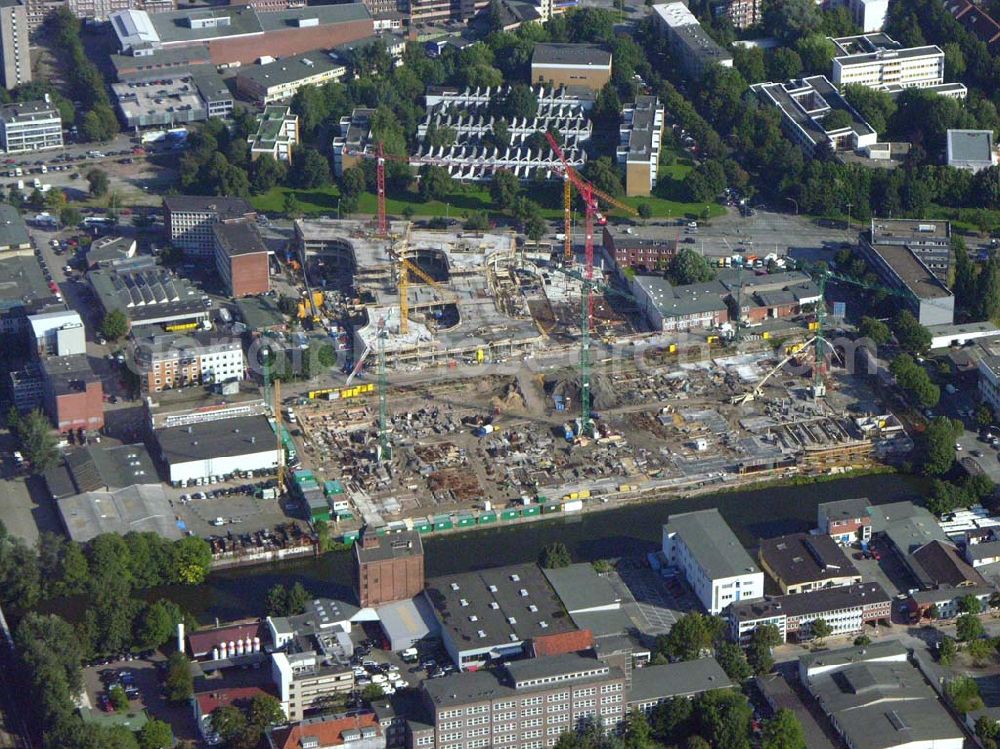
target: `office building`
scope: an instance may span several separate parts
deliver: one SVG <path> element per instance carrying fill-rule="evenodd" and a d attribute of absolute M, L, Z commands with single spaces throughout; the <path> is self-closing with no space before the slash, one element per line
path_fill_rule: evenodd
<path fill-rule="evenodd" d="M 154 84 L 143 80 L 132 80 L 111 84 L 115 102 L 121 118 L 129 129 L 163 126 L 173 127 L 188 123 L 204 121 L 214 117 L 225 119 L 233 114 L 234 100 L 222 79 L 215 71 L 206 70 L 195 74 L 172 73 L 170 79 L 162 79 Z"/>
<path fill-rule="evenodd" d="M 697 78 L 709 65 L 716 64 L 731 68 L 733 64 L 732 55 L 721 47 L 714 39 L 705 32 L 697 18 L 681 0 L 674 0 L 671 2 L 653 5 L 654 16 L 657 20 L 660 29 L 665 35 L 675 61 L 683 68 L 687 75 Z"/>
<path fill-rule="evenodd" d="M 818 149 L 860 151 L 876 144 L 879 137 L 874 130 L 841 95 L 825 76 L 812 76 L 801 79 L 794 79 L 786 83 L 758 83 L 750 87 L 763 104 L 777 108 L 781 112 L 783 132 L 802 149 L 807 156 L 813 156 Z M 846 124 L 833 114 L 838 112 L 846 114 L 849 118 Z"/>
<path fill-rule="evenodd" d="M 167 235 L 173 245 L 182 249 L 186 254 L 200 256 L 212 256 L 214 252 L 214 236 L 212 226 L 217 223 L 256 222 L 256 212 L 245 199 L 214 196 L 168 196 L 163 201 L 165 226 Z"/>
<path fill-rule="evenodd" d="M 37 361 L 29 361 L 22 368 L 8 372 L 4 382 L 7 397 L 19 413 L 23 414 L 42 407 L 44 394 L 44 374 L 40 365 Z"/>
<path fill-rule="evenodd" d="M 60 433 L 81 430 L 89 433 L 99 431 L 104 425 L 104 409 L 102 380 L 93 370 L 85 353 L 77 355 L 49 357 L 42 360 L 43 384 L 43 400 L 45 411 Z"/>
<path fill-rule="evenodd" d="M 648 196 L 656 185 L 664 118 L 664 110 L 655 96 L 637 96 L 634 104 L 624 109 L 619 134 L 620 143 L 617 150 L 617 160 L 625 169 L 625 190 L 627 196 Z"/>
<path fill-rule="evenodd" d="M 707 611 L 714 615 L 742 600 L 763 597 L 764 576 L 716 509 L 707 510 L 671 515 L 663 528 L 662 550 L 667 563 L 680 571 Z"/>
<path fill-rule="evenodd" d="M 267 735 L 269 749 L 386 749 L 386 737 L 374 713 L 367 712 L 349 715 L 333 715 L 314 718 L 269 729 Z"/>
<path fill-rule="evenodd" d="M 541 85 L 555 88 L 566 87 L 585 87 L 595 92 L 599 91 L 611 80 L 612 64 L 612 53 L 599 45 L 586 44 L 535 43 L 531 63 L 531 80 L 533 85 Z"/>
<path fill-rule="evenodd" d="M 829 535 L 821 534 L 797 533 L 770 539 L 761 540 L 758 556 L 761 567 L 773 579 L 784 594 L 804 593 L 816 589 L 849 585 L 862 582 L 860 574 L 837 543 Z"/>
<path fill-rule="evenodd" d="M 161 461 L 166 467 L 168 481 L 174 484 L 227 476 L 239 472 L 276 470 L 278 459 L 275 434 L 269 420 L 262 415 L 255 415 L 192 422 L 187 424 L 159 429 L 154 432 L 154 439 Z"/>
<path fill-rule="evenodd" d="M 837 51 L 832 63 L 832 82 L 838 87 L 855 84 L 894 94 L 909 88 L 918 87 L 962 98 L 966 92 L 962 84 L 944 86 L 944 52 L 935 45 L 905 48 L 883 32 L 831 39 Z"/>
<path fill-rule="evenodd" d="M 27 153 L 40 150 L 59 148 L 63 146 L 62 120 L 59 111 L 46 95 L 46 99 L 34 101 L 8 104 L 0 108 L 0 146 L 7 154 Z"/>
<path fill-rule="evenodd" d="M 862 631 L 864 625 L 890 620 L 892 599 L 877 581 L 838 587 L 830 587 L 801 593 L 740 602 L 732 605 L 727 615 L 732 639 L 745 644 L 757 627 L 771 625 L 777 628 L 783 642 L 791 640 L 803 641 L 812 639 L 811 622 L 821 619 L 831 626 L 833 636 L 850 634 Z"/>
<path fill-rule="evenodd" d="M 916 665 L 908 660 L 906 650 L 897 643 L 880 643 L 863 648 L 850 648 L 802 656 L 799 663 L 800 680 L 846 745 L 858 749 L 910 749 L 917 746 L 938 749 L 961 749 L 965 742 L 965 735 Z"/>
<path fill-rule="evenodd" d="M 455 749 L 481 749 L 492 746 L 504 746 L 513 749 L 540 749 L 553 746 L 561 733 L 573 730 L 582 720 L 593 719 L 614 731 L 625 718 L 625 674 L 600 660 L 576 654 L 563 655 L 510 662 L 501 668 L 461 673 L 424 681 L 420 688 L 424 703 L 433 716 L 430 727 L 413 733 L 413 746 L 418 747 L 451 747 Z"/>
<path fill-rule="evenodd" d="M 988 130 L 947 129 L 947 166 L 963 169 L 974 173 L 988 168 L 997 164 L 997 153 L 993 138 L 993 132 Z"/>
<path fill-rule="evenodd" d="M 27 10 L 24 0 L 1 0 L 0 5 L 0 73 L 2 73 L 2 85 L 9 90 L 31 81 L 31 63 L 29 49 L 29 34 Z"/>
<path fill-rule="evenodd" d="M 293 148 L 299 144 L 299 117 L 292 113 L 289 106 L 267 105 L 259 118 L 258 130 L 248 137 L 252 161 L 263 155 L 269 155 L 277 161 L 291 163 Z"/>
<path fill-rule="evenodd" d="M 606 253 L 620 270 L 628 267 L 650 271 L 664 268 L 676 253 L 678 242 L 677 234 L 664 231 L 662 227 L 618 226 L 608 223 L 603 228 L 602 236 L 603 240 L 602 244 Z"/>
<path fill-rule="evenodd" d="M 262 13 L 250 5 L 194 8 L 154 14 L 141 10 L 123 10 L 111 14 L 111 21 L 121 51 L 170 50 L 194 46 L 207 46 L 213 65 L 253 64 L 262 57 L 282 58 L 331 48 L 339 44 L 370 36 L 374 33 L 373 19 L 365 5 L 360 3 L 304 6 Z"/>
<path fill-rule="evenodd" d="M 1000 413 L 1000 346 L 983 344 L 984 353 L 977 364 L 978 372 L 978 389 L 982 401 L 992 409 L 994 414 Z"/>
<path fill-rule="evenodd" d="M 366 528 L 353 548 L 354 564 L 353 568 L 355 589 L 360 604 L 363 608 L 412 598 L 422 592 L 424 585 L 424 559 L 422 543 L 419 534 L 412 532 L 397 533 L 380 536 L 372 529 Z"/>
<path fill-rule="evenodd" d="M 159 325 L 168 330 L 193 330 L 209 318 L 210 310 L 201 293 L 186 280 L 175 275 L 166 268 L 157 264 L 155 258 L 148 256 L 139 256 L 130 259 L 118 261 L 111 266 L 90 271 L 87 277 L 103 315 L 115 309 L 123 311 L 128 319 L 132 330 L 146 326 Z"/>
<path fill-rule="evenodd" d="M 243 380 L 245 376 L 245 365 L 240 338 L 215 337 L 198 331 L 183 335 L 173 334 L 158 334 L 136 340 L 133 347 L 135 364 L 138 372 L 141 390 L 145 392 L 158 392 L 174 388 L 220 383 Z"/>
<path fill-rule="evenodd" d="M 715 328 L 729 320 L 728 306 L 724 300 L 729 291 L 718 281 L 678 286 L 673 286 L 661 276 L 637 276 L 629 280 L 630 290 L 644 313 L 652 329 L 670 332 Z"/>
<path fill-rule="evenodd" d="M 626 711 L 637 710 L 645 714 L 649 719 L 657 706 L 666 700 L 676 697 L 692 698 L 707 691 L 736 687 L 713 656 L 694 660 L 658 665 L 648 665 L 632 671 L 627 696 Z"/>
<path fill-rule="evenodd" d="M 292 653 L 277 652 L 272 654 L 272 678 L 278 689 L 279 701 L 291 721 L 301 720 L 311 714 L 319 714 L 325 711 L 331 698 L 344 695 L 352 691 L 354 687 L 354 674 L 349 662 L 328 663 L 323 654 L 314 652 Z"/>
<path fill-rule="evenodd" d="M 947 222 L 923 222 L 908 220 L 891 220 L 876 218 L 872 220 L 870 231 L 861 236 L 860 254 L 879 277 L 882 283 L 903 293 L 896 297 L 898 302 L 910 310 L 923 326 L 954 324 L 954 296 L 945 284 L 949 262 L 950 228 Z"/>
<path fill-rule="evenodd" d="M 255 223 L 235 222 L 233 223 L 217 223 L 213 225 L 215 267 L 223 283 L 223 287 L 231 297 L 241 297 L 266 293 L 270 289 L 269 268 L 269 251 Z"/>
<path fill-rule="evenodd" d="M 86 354 L 86 334 L 83 321 L 77 311 L 67 310 L 44 312 L 28 316 L 28 323 L 33 342 L 33 349 L 39 357 L 54 356 L 67 356 L 77 354 Z"/>
<path fill-rule="evenodd" d="M 863 498 L 856 498 L 822 503 L 818 505 L 818 517 L 817 526 L 820 532 L 830 537 L 839 544 L 846 545 L 870 541 L 872 534 L 872 520 L 868 511 L 869 501 Z"/>
<path fill-rule="evenodd" d="M 319 51 L 314 51 L 280 59 L 266 64 L 257 64 L 240 67 L 236 79 L 236 89 L 241 96 L 260 105 L 265 105 L 288 100 L 303 86 L 318 86 L 330 81 L 340 81 L 346 74 L 347 70 L 346 66 L 332 59 L 329 54 Z"/>

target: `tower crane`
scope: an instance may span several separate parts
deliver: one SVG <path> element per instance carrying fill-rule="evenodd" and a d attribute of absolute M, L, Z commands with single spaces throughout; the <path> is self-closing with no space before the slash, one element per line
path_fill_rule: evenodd
<path fill-rule="evenodd" d="M 374 346 L 377 365 L 377 386 L 379 405 L 378 435 L 379 439 L 378 460 L 391 460 L 391 444 L 389 436 L 387 410 L 388 388 L 385 346 L 385 341 L 388 336 L 385 318 L 380 316 L 377 325 Z M 345 384 L 349 386 L 361 369 L 373 350 L 373 342 L 369 341 L 348 377 Z"/>
<path fill-rule="evenodd" d="M 445 300 L 455 302 L 455 296 L 444 290 L 439 283 L 415 264 L 403 257 L 399 257 L 399 283 L 400 333 L 404 335 L 408 332 L 408 313 L 410 307 L 408 297 L 409 275 L 413 274 L 435 289 Z"/>

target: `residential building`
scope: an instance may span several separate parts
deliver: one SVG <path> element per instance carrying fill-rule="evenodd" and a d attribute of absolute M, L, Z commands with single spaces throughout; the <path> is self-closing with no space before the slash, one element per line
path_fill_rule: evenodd
<path fill-rule="evenodd" d="M 395 26 L 387 20 L 375 20 L 376 34 L 336 45 L 329 54 L 331 59 L 342 64 L 353 73 L 365 68 L 366 62 L 370 58 L 370 54 L 380 47 L 385 49 L 395 68 L 403 65 L 403 56 L 409 39 L 401 31 L 402 24 L 396 19 Z"/>
<path fill-rule="evenodd" d="M 421 593 L 424 587 L 424 559 L 422 543 L 419 534 L 412 532 L 396 533 L 379 536 L 371 528 L 366 528 L 353 548 L 354 565 L 353 569 L 355 590 L 360 604 L 363 608 L 412 598 Z"/>
<path fill-rule="evenodd" d="M 636 298 L 652 329 L 668 332 L 715 328 L 729 320 L 728 306 L 724 300 L 728 293 L 727 289 L 718 281 L 678 286 L 674 286 L 660 276 L 636 276 L 629 280 L 631 293 Z"/>
<path fill-rule="evenodd" d="M 239 297 L 263 294 L 270 290 L 269 265 L 269 251 L 255 223 L 236 222 L 234 223 L 217 223 L 213 225 L 215 267 L 229 296 Z"/>
<path fill-rule="evenodd" d="M 978 528 L 966 531 L 964 545 L 964 559 L 975 568 L 1000 562 L 1000 529 L 992 527 Z"/>
<path fill-rule="evenodd" d="M 222 739 L 211 729 L 211 716 L 216 708 L 247 703 L 257 696 L 274 696 L 272 690 L 253 687 L 214 688 L 210 691 L 195 694 L 191 701 L 193 709 L 195 721 L 202 739 L 209 745 L 218 745 Z"/>
<path fill-rule="evenodd" d="M 593 719 L 614 731 L 624 718 L 626 693 L 625 676 L 620 670 L 594 658 L 575 654 L 563 655 L 510 662 L 501 668 L 454 674 L 422 682 L 420 689 L 425 705 L 432 715 L 432 731 L 423 736 L 414 735 L 414 746 L 453 747 L 457 749 L 476 749 L 501 745 L 517 749 L 539 749 L 553 746 L 561 733 L 572 729 L 585 719 Z"/>
<path fill-rule="evenodd" d="M 45 21 L 51 13 L 60 8 L 67 6 L 68 0 L 25 0 L 26 11 L 29 29 L 29 35 L 37 30 Z"/>
<path fill-rule="evenodd" d="M 638 710 L 650 718 L 655 708 L 664 701 L 676 697 L 692 698 L 707 691 L 736 687 L 713 656 L 694 660 L 658 665 L 649 665 L 632 671 L 630 684 L 627 693 L 626 711 Z"/>
<path fill-rule="evenodd" d="M 244 380 L 245 366 L 241 339 L 237 338 L 215 337 L 207 333 L 194 332 L 183 335 L 173 334 L 156 334 L 136 340 L 132 351 L 142 392 L 160 392 L 167 389 Z"/>
<path fill-rule="evenodd" d="M 104 267 L 88 272 L 88 279 L 103 315 L 117 308 L 125 313 L 133 331 L 144 326 L 161 325 L 168 331 L 193 330 L 209 318 L 209 309 L 201 293 L 186 280 L 175 275 L 166 268 L 157 264 L 156 259 L 148 256 L 138 256 L 130 259 L 118 261 L 109 267 Z"/>
<path fill-rule="evenodd" d="M 839 7 L 845 7 L 850 14 L 855 24 L 863 33 L 880 32 L 886 22 L 889 0 L 821 0 L 817 3 L 828 9 Z"/>
<path fill-rule="evenodd" d="M 554 88 L 583 86 L 596 93 L 602 89 L 611 79 L 612 65 L 612 53 L 599 45 L 585 44 L 540 43 L 534 45 L 531 63 L 531 80 L 533 85 L 542 85 Z"/>
<path fill-rule="evenodd" d="M 965 741 L 965 734 L 944 706 L 935 691 L 925 680 L 920 668 L 908 660 L 902 646 L 893 644 L 903 655 L 875 646 L 830 651 L 800 657 L 800 680 L 847 746 L 871 749 L 908 749 L 912 747 L 932 747 L 936 749 L 961 749 Z"/>
<path fill-rule="evenodd" d="M 742 600 L 763 597 L 764 576 L 728 526 L 717 509 L 708 510 L 670 515 L 663 529 L 662 551 L 667 563 L 680 571 L 709 614 L 717 615 L 729 606 Z"/>
<path fill-rule="evenodd" d="M 48 357 L 42 360 L 43 384 L 43 402 L 46 413 L 60 432 L 83 430 L 87 432 L 98 432 L 104 425 L 104 409 L 102 380 L 93 370 L 85 353 L 76 355 Z"/>
<path fill-rule="evenodd" d="M 106 21 L 113 12 L 127 9 L 138 6 L 138 2 L 131 0 L 68 0 L 68 7 L 76 18 L 98 21 Z"/>
<path fill-rule="evenodd" d="M 117 261 L 124 260 L 134 257 L 136 252 L 136 240 L 132 238 L 109 236 L 105 236 L 94 239 L 88 249 L 86 255 L 87 267 L 92 270 L 102 266 L 111 266 Z"/>
<path fill-rule="evenodd" d="M 1000 412 L 1000 346 L 992 343 L 982 343 L 983 354 L 977 362 L 978 376 L 978 389 L 981 400 L 992 409 L 995 414 Z"/>
<path fill-rule="evenodd" d="M 86 354 L 86 336 L 84 324 L 78 312 L 67 310 L 44 312 L 28 316 L 28 322 L 34 345 L 33 349 L 39 357 L 54 356 L 66 356 L 78 354 Z"/>
<path fill-rule="evenodd" d="M 277 470 L 278 456 L 274 431 L 268 419 L 263 414 L 193 422 L 182 425 L 157 429 L 153 435 L 159 457 L 166 468 L 167 480 L 173 484 L 228 476 L 237 472 Z"/>
<path fill-rule="evenodd" d="M 26 153 L 63 147 L 62 119 L 59 111 L 46 95 L 45 99 L 41 100 L 8 104 L 0 108 L 0 147 L 8 154 Z"/>
<path fill-rule="evenodd" d="M 974 173 L 988 168 L 997 164 L 997 153 L 993 138 L 993 130 L 976 130 L 948 129 L 947 134 L 947 166 L 963 169 Z"/>
<path fill-rule="evenodd" d="M 386 737 L 375 715 L 369 712 L 349 715 L 334 715 L 318 717 L 287 725 L 272 728 L 267 731 L 269 749 L 386 749 Z"/>
<path fill-rule="evenodd" d="M 665 34 L 675 60 L 689 76 L 699 76 L 709 65 L 718 64 L 727 67 L 733 67 L 733 57 L 705 32 L 697 18 L 681 0 L 674 0 L 670 2 L 653 5 L 654 16 L 657 20 L 661 31 Z"/>
<path fill-rule="evenodd" d="M 676 232 L 672 234 L 664 231 L 662 227 L 618 226 L 608 223 L 603 228 L 603 247 L 610 260 L 620 269 L 629 268 L 651 271 L 664 267 L 676 254 L 678 242 Z"/>
<path fill-rule="evenodd" d="M 922 325 L 929 326 L 954 323 L 954 296 L 941 278 L 947 274 L 947 253 L 941 246 L 941 237 L 950 234 L 950 229 L 943 229 L 947 222 L 929 223 L 899 220 L 905 224 L 902 231 L 895 230 L 894 220 L 872 219 L 871 231 L 863 235 L 859 246 L 861 254 L 884 284 L 903 293 L 896 301 L 910 310 Z"/>
<path fill-rule="evenodd" d="M 861 582 L 861 575 L 835 541 L 827 534 L 796 533 L 770 539 L 761 540 L 758 557 L 761 566 L 772 578 L 784 594 L 804 593 L 816 589 L 856 584 Z"/>
<path fill-rule="evenodd" d="M 0 73 L 2 77 L 1 84 L 9 90 L 31 81 L 31 63 L 29 51 L 29 34 L 27 10 L 24 0 L 1 0 L 0 5 Z"/>
<path fill-rule="evenodd" d="M 817 589 L 807 592 L 740 602 L 732 605 L 727 615 L 732 639 L 744 644 L 748 642 L 754 630 L 760 626 L 773 625 L 777 627 L 783 642 L 791 640 L 803 641 L 812 639 L 811 623 L 821 619 L 831 626 L 833 636 L 849 634 L 862 631 L 865 624 L 873 624 L 879 621 L 890 621 L 892 599 L 879 583 L 872 582 Z"/>
<path fill-rule="evenodd" d="M 215 196 L 168 196 L 163 200 L 165 228 L 168 238 L 173 245 L 182 249 L 188 255 L 209 256 L 214 254 L 214 236 L 212 228 L 215 223 L 229 223 L 252 222 L 256 221 L 256 212 L 245 199 Z"/>
<path fill-rule="evenodd" d="M 655 96 L 637 96 L 634 104 L 624 109 L 619 134 L 620 145 L 617 150 L 617 160 L 625 169 L 625 184 L 626 196 L 648 196 L 656 185 L 664 118 L 664 110 Z"/>
<path fill-rule="evenodd" d="M 335 176 L 342 177 L 345 170 L 362 163 L 363 159 L 362 153 L 374 153 L 374 147 L 371 141 L 371 120 L 374 116 L 376 110 L 369 108 L 363 108 L 357 107 L 352 110 L 352 114 L 341 118 L 339 124 L 340 135 L 334 137 L 332 146 L 334 170 Z"/>
<path fill-rule="evenodd" d="M 856 498 L 822 503 L 818 505 L 818 517 L 817 526 L 820 532 L 829 536 L 838 543 L 842 545 L 850 545 L 860 542 L 869 542 L 872 535 L 872 520 L 868 510 L 869 502 L 866 498 Z"/>
<path fill-rule="evenodd" d="M 783 132 L 800 147 L 807 156 L 813 156 L 819 148 L 835 151 L 860 151 L 877 143 L 878 136 L 875 131 L 841 95 L 825 76 L 813 76 L 801 79 L 794 79 L 786 83 L 758 83 L 750 87 L 762 103 L 776 108 L 781 112 Z M 846 113 L 850 120 L 845 124 L 839 121 L 826 124 L 835 112 Z"/>
<path fill-rule="evenodd" d="M 123 10 L 111 14 L 112 25 L 122 53 L 137 49 L 167 50 L 207 45 L 213 65 L 252 64 L 265 55 L 279 59 L 304 53 L 328 49 L 342 43 L 372 35 L 374 28 L 372 16 L 361 2 L 330 5 L 313 5 L 267 12 L 261 12 L 249 5 L 234 5 L 219 7 L 201 7 L 154 14 L 141 10 Z"/>
<path fill-rule="evenodd" d="M 305 86 L 318 86 L 330 81 L 340 81 L 346 74 L 347 70 L 346 66 L 333 60 L 330 55 L 319 51 L 307 52 L 264 64 L 258 64 L 240 67 L 236 77 L 236 88 L 238 93 L 246 99 L 265 105 L 288 100 L 300 89 Z"/>
<path fill-rule="evenodd" d="M 885 33 L 876 33 L 831 39 L 837 51 L 832 61 L 832 81 L 838 88 L 851 83 L 894 94 L 906 89 L 916 87 L 943 91 L 948 95 L 955 95 L 951 88 L 944 88 L 944 52 L 936 45 L 904 48 Z M 957 92 L 964 91 L 964 85 Z"/>
<path fill-rule="evenodd" d="M 175 127 L 188 123 L 204 121 L 214 117 L 224 119 L 233 116 L 234 99 L 220 76 L 213 70 L 204 70 L 195 74 L 173 73 L 170 79 L 162 79 L 153 87 L 145 80 L 131 80 L 112 84 L 115 103 L 122 120 L 129 129 L 163 126 Z"/>
<path fill-rule="evenodd" d="M 1000 23 L 993 19 L 985 9 L 966 0 L 945 0 L 944 5 L 945 9 L 955 18 L 964 29 L 984 43 L 993 56 L 1000 50 Z"/>
<path fill-rule="evenodd" d="M 266 154 L 278 161 L 291 163 L 293 148 L 299 144 L 299 117 L 292 113 L 289 106 L 267 105 L 260 116 L 257 132 L 247 137 L 250 147 L 251 159 L 254 160 Z"/>
<path fill-rule="evenodd" d="M 279 700 L 290 721 L 298 721 L 312 714 L 320 714 L 326 711 L 331 698 L 351 692 L 354 688 L 354 673 L 349 661 L 328 664 L 324 654 L 313 652 L 296 653 L 274 652 L 272 656 L 272 679 L 277 687 Z"/>
<path fill-rule="evenodd" d="M 715 17 L 723 17 L 729 20 L 735 29 L 745 29 L 756 25 L 763 20 L 763 0 L 723 0 L 720 2 L 712 4 L 711 9 Z"/>

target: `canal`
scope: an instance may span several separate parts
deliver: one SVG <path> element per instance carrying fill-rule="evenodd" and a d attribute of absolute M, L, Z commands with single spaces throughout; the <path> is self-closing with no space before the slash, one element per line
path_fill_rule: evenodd
<path fill-rule="evenodd" d="M 875 504 L 918 498 L 927 485 L 919 478 L 896 475 L 875 475 L 796 486 L 760 489 L 641 504 L 549 520 L 424 539 L 427 577 L 534 560 L 543 546 L 557 540 L 566 544 L 577 562 L 644 553 L 660 547 L 661 527 L 671 513 L 717 507 L 746 546 L 755 546 L 759 538 L 807 530 L 815 525 L 817 505 L 822 502 L 864 496 Z M 204 584 L 194 587 L 171 586 L 148 591 L 148 598 L 168 597 L 193 613 L 203 624 L 261 615 L 267 590 L 278 582 L 289 586 L 300 581 L 312 594 L 352 600 L 350 553 L 335 553 L 321 557 L 220 572 L 211 575 Z"/>

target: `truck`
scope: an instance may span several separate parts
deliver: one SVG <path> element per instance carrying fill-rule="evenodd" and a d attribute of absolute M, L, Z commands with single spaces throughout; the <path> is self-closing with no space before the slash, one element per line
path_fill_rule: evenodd
<path fill-rule="evenodd" d="M 166 130 L 154 130 L 152 131 L 148 131 L 142 134 L 140 141 L 143 144 L 157 143 L 166 140 L 167 134 Z"/>

